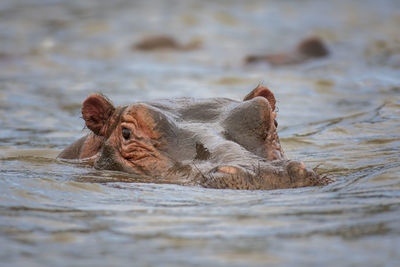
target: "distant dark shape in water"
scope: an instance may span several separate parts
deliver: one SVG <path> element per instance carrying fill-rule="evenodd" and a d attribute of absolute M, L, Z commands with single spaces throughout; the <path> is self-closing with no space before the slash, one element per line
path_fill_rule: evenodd
<path fill-rule="evenodd" d="M 150 51 L 165 50 L 186 51 L 193 50 L 197 49 L 201 47 L 201 42 L 198 40 L 193 40 L 186 44 L 182 44 L 177 41 L 173 37 L 165 35 L 158 35 L 146 37 L 132 46 L 133 50 Z"/>
<path fill-rule="evenodd" d="M 329 51 L 324 43 L 320 38 L 316 37 L 311 37 L 305 39 L 298 44 L 295 50 L 281 53 L 265 55 L 251 55 L 246 57 L 245 61 L 246 63 L 263 62 L 268 62 L 270 65 L 275 66 L 295 64 L 299 64 L 311 59 L 323 58 L 329 55 Z"/>
<path fill-rule="evenodd" d="M 209 188 L 242 189 L 267 189 L 290 188 L 328 184 L 329 180 L 320 176 L 314 171 L 306 168 L 303 162 L 287 159 L 282 149 L 277 132 L 276 111 L 275 113 L 276 101 L 273 93 L 266 87 L 258 86 L 240 101 L 224 98 L 210 98 L 204 99 L 182 98 L 143 102 L 137 102 L 127 106 L 114 107 L 104 96 L 96 94 L 90 96 L 83 102 L 82 117 L 91 133 L 67 147 L 58 157 L 58 159 L 83 161 L 93 165 L 97 169 L 119 171 L 142 176 L 144 182 L 163 183 L 173 183 L 185 185 L 198 185 Z"/>

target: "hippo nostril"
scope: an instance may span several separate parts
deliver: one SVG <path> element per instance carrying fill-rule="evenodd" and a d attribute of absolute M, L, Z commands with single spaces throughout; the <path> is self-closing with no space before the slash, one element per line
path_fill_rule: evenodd
<path fill-rule="evenodd" d="M 216 172 L 224 173 L 229 174 L 236 174 L 240 171 L 239 170 L 237 167 L 229 166 L 219 166 L 218 168 L 217 166 Z"/>
<path fill-rule="evenodd" d="M 307 175 L 310 176 L 315 176 L 316 174 L 313 170 L 307 169 Z"/>
<path fill-rule="evenodd" d="M 290 161 L 287 166 L 287 170 L 288 172 L 291 177 L 304 178 L 307 176 L 308 176 L 308 172 L 303 162 L 297 161 Z"/>

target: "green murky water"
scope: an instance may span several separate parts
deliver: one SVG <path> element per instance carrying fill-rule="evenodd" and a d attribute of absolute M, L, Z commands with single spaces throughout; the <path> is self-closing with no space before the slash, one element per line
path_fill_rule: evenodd
<path fill-rule="evenodd" d="M 0 266 L 102 266 L 119 265 L 150 266 L 202 265 L 219 266 L 311 265 L 354 266 L 400 266 L 400 2 L 395 0 L 373 1 L 163 1 L 132 1 L 2 0 L 0 7 Z M 205 97 L 221 96 L 240 99 L 260 82 L 272 88 L 278 100 L 279 132 L 282 144 L 289 157 L 299 159 L 331 176 L 337 182 L 324 187 L 266 191 L 244 191 L 216 190 L 160 184 L 124 183 L 122 173 L 100 172 L 87 167 L 57 162 L 54 157 L 66 146 L 85 133 L 80 115 L 80 104 L 91 92 L 103 92 L 118 105 L 140 100 L 182 96 Z M 329 57 L 299 65 L 273 68 L 265 64 L 245 66 L 242 60 L 249 54 L 278 52 L 292 48 L 300 39 L 316 34 L 325 40 L 331 53 Z M 146 36 L 160 33 L 172 35 L 181 43 L 202 42 L 202 48 L 187 52 L 169 51 L 145 53 L 132 50 L 132 45 Z M 105 183 L 89 183 L 99 177 L 115 182 Z"/>

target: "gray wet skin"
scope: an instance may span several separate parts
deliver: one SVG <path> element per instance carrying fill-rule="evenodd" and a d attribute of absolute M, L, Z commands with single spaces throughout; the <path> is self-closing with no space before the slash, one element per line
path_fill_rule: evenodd
<path fill-rule="evenodd" d="M 150 102 L 141 102 L 124 107 L 113 107 L 111 103 L 101 95 L 92 95 L 83 103 L 82 112 L 86 125 L 92 132 L 69 146 L 57 157 L 61 159 L 78 159 L 92 163 L 96 169 L 116 170 L 141 175 L 149 178 L 149 182 L 166 182 L 191 185 L 199 185 L 209 188 L 244 189 L 272 189 L 322 185 L 327 183 L 326 179 L 321 178 L 313 171 L 306 168 L 302 162 L 287 159 L 280 145 L 276 129 L 275 98 L 269 89 L 259 86 L 247 95 L 243 102 L 224 98 L 199 99 L 183 98 Z"/>

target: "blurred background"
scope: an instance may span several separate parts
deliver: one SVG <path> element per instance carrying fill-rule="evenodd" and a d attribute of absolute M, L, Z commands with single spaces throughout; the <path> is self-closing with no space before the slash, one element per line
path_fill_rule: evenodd
<path fill-rule="evenodd" d="M 183 265 L 244 266 L 330 264 L 335 265 L 398 266 L 400 259 L 400 160 L 400 2 L 396 0 L 323 1 L 311 0 L 283 1 L 276 0 L 220 1 L 36 0 L 0 0 L 0 266 L 62 266 L 155 265 L 170 266 Z M 85 134 L 80 112 L 81 104 L 90 93 L 103 92 L 118 106 L 138 101 L 174 97 L 227 97 L 239 100 L 260 83 L 269 87 L 277 97 L 279 132 L 282 145 L 289 158 L 301 160 L 337 181 L 325 187 L 252 192 L 248 191 L 213 190 L 173 185 L 121 183 L 117 174 L 96 171 L 88 167 L 58 162 L 54 159 L 63 148 Z M 316 58 L 301 56 L 299 43 L 310 37 L 318 37 L 328 53 Z M 113 183 L 88 183 L 92 177 L 113 178 Z M 249 56 L 259 55 L 264 60 L 249 62 Z M 284 58 L 299 58 L 303 59 L 278 63 Z"/>

